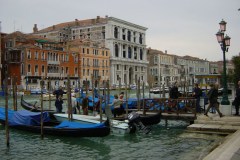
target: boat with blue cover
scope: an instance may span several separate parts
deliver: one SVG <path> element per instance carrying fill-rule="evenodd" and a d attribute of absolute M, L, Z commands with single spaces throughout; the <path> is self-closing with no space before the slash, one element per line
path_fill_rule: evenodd
<path fill-rule="evenodd" d="M 47 135 L 61 136 L 82 137 L 102 137 L 106 136 L 110 134 L 109 120 L 106 120 L 106 121 L 102 123 L 90 124 L 85 124 L 77 122 L 71 122 L 67 121 L 59 122 L 55 121 L 51 121 L 48 112 L 44 112 L 42 113 L 43 121 L 43 133 Z M 41 113 L 39 112 L 31 112 L 26 110 L 22 110 L 18 111 L 8 110 L 8 117 L 9 127 L 21 130 L 28 131 L 41 134 Z M 6 120 L 5 113 L 5 108 L 0 107 L 0 123 L 4 125 Z"/>
<path fill-rule="evenodd" d="M 146 125 L 151 125 L 158 124 L 161 120 L 161 112 L 154 113 L 148 114 L 143 114 L 140 112 L 137 113 L 140 115 L 140 119 L 143 124 Z M 136 98 L 130 98 L 126 101 L 127 100 L 123 100 L 123 102 L 122 106 L 124 110 L 129 109 L 129 112 L 131 112 L 131 110 L 137 110 L 138 103 L 138 99 Z M 97 98 L 95 96 L 93 100 L 92 96 L 88 96 L 89 106 L 88 110 L 94 110 L 94 106 L 96 106 L 96 103 L 100 100 Z M 104 113 L 105 110 L 105 106 L 109 104 L 112 104 L 114 98 L 115 97 L 111 95 L 108 97 L 106 97 L 108 103 L 106 104 L 103 100 L 102 105 L 102 109 Z M 82 93 L 82 97 L 78 98 L 77 97 L 77 102 L 82 103 L 82 99 L 87 95 L 83 94 Z M 118 117 L 114 119 L 122 121 L 126 120 L 126 116 L 121 116 L 123 117 Z M 140 105 L 141 107 L 144 100 L 145 99 L 140 99 Z M 146 106 L 150 103 L 146 103 L 148 104 L 145 104 L 145 108 L 149 109 L 149 106 Z M 111 106 L 111 110 L 113 111 L 114 110 L 114 106 Z M 142 109 L 144 108 L 139 108 Z"/>

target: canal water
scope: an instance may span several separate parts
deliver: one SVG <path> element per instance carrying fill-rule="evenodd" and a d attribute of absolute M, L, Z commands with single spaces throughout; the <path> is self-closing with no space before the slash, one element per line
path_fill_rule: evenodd
<path fill-rule="evenodd" d="M 165 121 L 162 121 L 157 125 L 152 126 L 152 131 L 147 135 L 141 133 L 121 135 L 112 134 L 106 137 L 74 138 L 76 137 L 65 137 L 45 136 L 42 141 L 40 135 L 27 132 L 10 129 L 10 146 L 8 149 L 6 146 L 5 132 L 4 127 L 0 125 L 0 159 L 7 160 L 21 159 L 30 160 L 44 160 L 48 159 L 55 160 L 67 160 L 85 159 L 83 160 L 101 159 L 105 160 L 112 159 L 137 159 L 143 160 L 148 159 L 155 160 L 198 160 L 202 159 L 211 151 L 213 147 L 220 143 L 224 137 L 215 135 L 211 135 L 191 133 L 186 132 L 187 123 L 183 121 L 169 121 L 167 126 L 165 126 Z M 33 95 L 24 97 L 28 101 L 38 101 L 39 95 L 31 96 Z M 3 97 L 0 97 L 0 106 L 4 107 L 5 102 Z M 12 108 L 12 98 L 10 96 L 9 107 Z M 18 108 L 21 109 L 20 104 L 20 97 L 18 97 Z M 45 107 L 49 102 L 45 102 Z"/>

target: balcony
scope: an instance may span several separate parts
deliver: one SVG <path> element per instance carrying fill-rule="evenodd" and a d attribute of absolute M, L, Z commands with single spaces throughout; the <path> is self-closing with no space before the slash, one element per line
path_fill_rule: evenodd
<path fill-rule="evenodd" d="M 60 77 L 60 73 L 47 73 L 47 76 L 50 77 Z"/>
<path fill-rule="evenodd" d="M 34 74 L 35 76 L 39 76 L 39 72 L 35 72 Z"/>
<path fill-rule="evenodd" d="M 47 61 L 47 64 L 50 65 L 60 65 L 60 61 Z"/>
<path fill-rule="evenodd" d="M 27 76 L 32 76 L 32 73 L 31 72 L 27 72 Z"/>

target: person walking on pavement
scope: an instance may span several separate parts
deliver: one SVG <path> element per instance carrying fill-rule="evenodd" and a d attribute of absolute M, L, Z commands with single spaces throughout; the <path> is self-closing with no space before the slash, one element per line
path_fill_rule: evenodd
<path fill-rule="evenodd" d="M 235 109 L 236 111 L 235 115 L 238 116 L 239 114 L 240 99 L 240 79 L 238 82 L 238 86 L 236 90 L 236 96 L 234 100 Z"/>
<path fill-rule="evenodd" d="M 220 112 L 219 107 L 219 103 L 217 99 L 218 99 L 218 84 L 216 83 L 215 85 L 213 84 L 210 85 L 211 88 L 208 93 L 209 103 L 208 107 L 205 113 L 203 114 L 206 116 L 208 116 L 208 113 L 211 107 L 212 108 L 214 107 L 218 113 L 220 117 L 223 117 L 223 114 Z"/>
<path fill-rule="evenodd" d="M 197 83 L 196 83 L 194 88 L 193 91 L 193 96 L 196 100 L 196 111 L 197 113 L 201 113 L 200 98 L 202 96 L 202 92 L 201 87 L 200 89 Z"/>

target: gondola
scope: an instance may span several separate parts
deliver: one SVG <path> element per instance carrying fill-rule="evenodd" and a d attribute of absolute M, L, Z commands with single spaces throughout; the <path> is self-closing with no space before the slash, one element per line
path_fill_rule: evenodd
<path fill-rule="evenodd" d="M 107 119 L 104 123 L 92 124 L 81 124 L 83 123 L 65 121 L 61 122 L 51 122 L 49 116 L 47 112 L 43 112 L 43 134 L 48 135 L 60 136 L 81 137 L 103 137 L 109 135 L 110 133 L 109 121 Z M 9 123 L 9 127 L 21 130 L 28 131 L 41 134 L 41 124 L 40 126 L 41 113 L 39 112 L 31 112 L 26 110 L 22 110 L 18 111 L 8 110 Z M 5 125 L 5 110 L 4 108 L 0 108 L 0 123 L 4 125 Z"/>
<path fill-rule="evenodd" d="M 146 113 L 146 115 L 143 115 L 142 112 L 138 111 L 140 112 L 136 112 L 138 113 L 140 117 L 140 121 L 146 126 L 153 125 L 160 123 L 161 119 L 161 115 L 160 111 L 159 113 Z M 126 120 L 125 116 L 120 116 L 122 117 L 117 117 L 113 119 L 119 120 L 123 120 L 122 121 Z"/>
<path fill-rule="evenodd" d="M 35 105 L 37 103 L 33 104 L 26 102 L 23 98 L 23 94 L 21 97 L 21 106 L 26 110 L 33 112 L 41 112 L 41 108 L 40 107 Z M 57 111 L 53 110 L 44 109 L 43 111 L 51 113 L 55 113 Z"/>
<path fill-rule="evenodd" d="M 148 125 L 154 125 L 160 123 L 161 119 L 161 113 L 159 112 L 157 113 L 153 113 L 149 114 L 147 113 L 146 115 L 140 114 L 140 120 L 143 124 L 147 126 Z"/>

